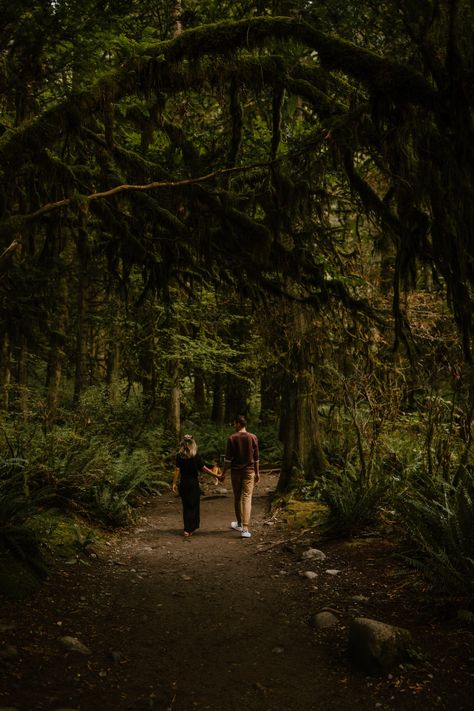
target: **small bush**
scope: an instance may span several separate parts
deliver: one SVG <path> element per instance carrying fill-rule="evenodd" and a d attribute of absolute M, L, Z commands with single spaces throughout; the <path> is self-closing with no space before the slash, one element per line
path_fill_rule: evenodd
<path fill-rule="evenodd" d="M 100 479 L 92 488 L 92 494 L 91 509 L 97 518 L 109 526 L 123 526 L 134 519 L 134 509 L 138 504 L 141 497 L 158 493 L 162 489 L 170 485 L 158 477 L 156 470 L 150 461 L 146 452 L 141 449 L 131 453 L 124 452 L 117 454 L 108 470 L 107 475 Z"/>
<path fill-rule="evenodd" d="M 392 481 L 381 473 L 376 476 L 375 472 L 370 479 L 362 476 L 352 467 L 347 466 L 344 470 L 332 478 L 326 477 L 322 480 L 319 495 L 320 499 L 328 506 L 329 512 L 324 527 L 328 534 L 334 536 L 351 537 L 376 524 L 380 511 L 389 499 Z"/>
<path fill-rule="evenodd" d="M 18 563 L 26 567 L 36 575 L 43 577 L 46 573 L 46 566 L 40 546 L 40 542 L 34 530 L 29 524 L 29 520 L 32 514 L 41 504 L 41 496 L 31 496 L 25 474 L 25 461 L 17 459 L 12 459 L 4 462 L 0 467 L 0 560 L 7 566 L 8 559 L 13 559 Z"/>
<path fill-rule="evenodd" d="M 472 468 L 463 467 L 455 479 L 448 480 L 445 474 L 432 478 L 427 476 L 417 489 L 398 499 L 397 508 L 411 551 L 403 556 L 405 561 L 419 569 L 430 582 L 435 590 L 454 593 L 474 595 L 474 472 Z"/>

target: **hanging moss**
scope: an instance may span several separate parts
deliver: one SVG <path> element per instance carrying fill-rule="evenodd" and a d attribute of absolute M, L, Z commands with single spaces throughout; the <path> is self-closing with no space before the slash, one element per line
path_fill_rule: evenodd
<path fill-rule="evenodd" d="M 227 163 L 230 167 L 236 165 L 242 141 L 243 115 L 242 107 L 240 102 L 239 93 L 239 86 L 235 78 L 232 78 L 230 85 L 230 97 L 229 108 L 232 124 L 232 128 L 228 161 Z"/>

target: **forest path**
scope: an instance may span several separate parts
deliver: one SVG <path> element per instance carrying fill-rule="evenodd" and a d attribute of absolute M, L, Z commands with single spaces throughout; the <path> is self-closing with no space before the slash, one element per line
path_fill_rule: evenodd
<path fill-rule="evenodd" d="M 310 540 L 279 546 L 279 540 L 292 537 L 285 524 L 265 525 L 269 492 L 276 484 L 276 475 L 265 474 L 254 495 L 252 539 L 244 540 L 228 526 L 233 517 L 232 493 L 203 496 L 201 504 L 201 529 L 190 539 L 182 538 L 181 500 L 169 493 L 155 499 L 146 508 L 139 527 L 113 539 L 88 566 L 76 565 L 56 572 L 37 595 L 25 603 L 8 603 L 0 614 L 0 627 L 19 653 L 0 670 L 0 706 L 25 711 L 139 711 L 147 709 L 162 711 L 306 711 L 446 708 L 438 694 L 420 682 L 415 693 L 409 683 L 370 680 L 352 669 L 344 653 L 348 627 L 343 614 L 339 627 L 317 632 L 308 624 L 311 614 L 334 600 L 337 605 L 359 591 L 356 586 L 363 582 L 358 571 L 341 570 L 341 576 L 325 575 L 324 567 L 319 571 L 318 586 L 300 575 L 304 568 L 297 546 L 308 547 Z M 59 638 L 66 636 L 78 638 L 91 652 L 66 651 Z M 329 569 L 348 564 L 329 555 Z M 460 698 L 455 709 L 465 708 Z"/>

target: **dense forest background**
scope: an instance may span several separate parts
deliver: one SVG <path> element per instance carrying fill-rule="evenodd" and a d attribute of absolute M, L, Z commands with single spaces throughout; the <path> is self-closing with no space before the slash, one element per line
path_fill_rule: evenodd
<path fill-rule="evenodd" d="M 209 463 L 219 463 L 232 416 L 243 412 L 261 440 L 263 461 L 281 468 L 279 492 L 317 500 L 328 506 L 324 529 L 346 536 L 380 524 L 406 544 L 406 556 L 437 585 L 471 595 L 474 589 L 473 372 L 474 257 L 473 8 L 472 0 L 343 0 L 252 2 L 145 0 L 42 0 L 14 3 L 0 0 L 0 566 L 5 570 L 15 560 L 42 571 L 44 553 L 67 518 L 113 526 L 128 524 L 140 499 L 166 488 L 179 434 L 191 430 Z"/>

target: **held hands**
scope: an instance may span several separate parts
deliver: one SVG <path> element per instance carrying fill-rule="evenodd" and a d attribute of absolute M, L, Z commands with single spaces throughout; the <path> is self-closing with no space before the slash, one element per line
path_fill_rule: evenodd
<path fill-rule="evenodd" d="M 224 475 L 220 470 L 218 466 L 217 465 L 212 468 L 212 469 L 210 473 L 216 478 L 216 484 L 218 481 L 221 482 L 224 480 Z"/>

